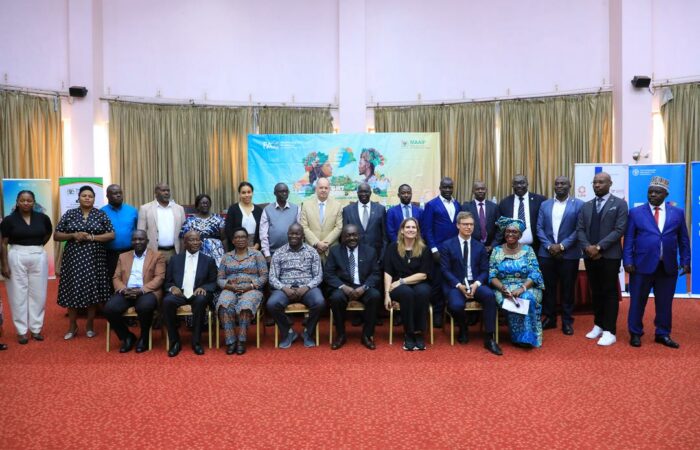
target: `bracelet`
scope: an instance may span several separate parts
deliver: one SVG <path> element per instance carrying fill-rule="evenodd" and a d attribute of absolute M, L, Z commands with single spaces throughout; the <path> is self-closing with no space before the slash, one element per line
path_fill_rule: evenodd
<path fill-rule="evenodd" d="M 405 282 L 403 278 L 400 278 L 399 281 L 399 285 L 401 285 L 405 284 Z"/>

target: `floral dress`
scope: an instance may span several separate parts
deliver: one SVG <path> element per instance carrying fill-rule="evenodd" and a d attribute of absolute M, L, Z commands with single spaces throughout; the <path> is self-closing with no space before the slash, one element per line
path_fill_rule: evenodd
<path fill-rule="evenodd" d="M 544 283 L 539 267 L 537 258 L 532 248 L 524 244 L 518 253 L 511 255 L 505 253 L 502 246 L 495 247 L 490 258 L 489 267 L 489 281 L 497 278 L 507 288 L 512 291 L 521 287 L 528 278 L 535 284 L 519 297 L 530 301 L 528 315 L 523 315 L 515 313 L 508 313 L 507 318 L 512 342 L 532 345 L 534 347 L 540 347 L 542 343 L 541 306 Z M 498 306 L 503 304 L 504 298 L 501 292 L 494 289 Z"/>
<path fill-rule="evenodd" d="M 224 219 L 220 216 L 216 214 L 211 214 L 208 218 L 204 219 L 196 216 L 191 216 L 187 218 L 181 229 L 180 235 L 181 239 L 188 232 L 193 230 L 199 232 L 202 240 L 202 247 L 200 251 L 204 254 L 214 259 L 218 268 L 224 254 L 223 244 L 220 238 L 222 234 L 220 230 L 224 228 Z"/>

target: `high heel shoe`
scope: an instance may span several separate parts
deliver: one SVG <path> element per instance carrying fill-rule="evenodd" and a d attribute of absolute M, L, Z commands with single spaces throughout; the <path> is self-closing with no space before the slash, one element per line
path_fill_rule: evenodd
<path fill-rule="evenodd" d="M 64 340 L 70 340 L 74 338 L 78 335 L 78 331 L 77 326 L 76 328 L 67 332 L 64 336 Z"/>

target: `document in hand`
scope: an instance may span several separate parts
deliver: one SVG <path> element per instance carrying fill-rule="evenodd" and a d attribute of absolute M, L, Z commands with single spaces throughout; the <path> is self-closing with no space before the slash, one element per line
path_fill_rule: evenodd
<path fill-rule="evenodd" d="M 519 307 L 510 300 L 505 298 L 502 305 L 503 309 L 512 312 L 523 315 L 528 315 L 530 300 L 520 298 L 516 298 L 516 300 L 519 305 Z"/>

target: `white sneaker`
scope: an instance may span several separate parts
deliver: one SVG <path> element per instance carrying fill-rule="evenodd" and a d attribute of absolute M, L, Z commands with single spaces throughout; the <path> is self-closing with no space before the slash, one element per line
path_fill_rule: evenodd
<path fill-rule="evenodd" d="M 594 339 L 598 338 L 603 334 L 603 330 L 599 326 L 595 325 L 591 331 L 584 336 L 589 339 Z"/>
<path fill-rule="evenodd" d="M 616 341 L 616 336 L 608 331 L 604 331 L 601 338 L 598 340 L 597 345 L 604 346 L 608 346 L 613 345 Z"/>

